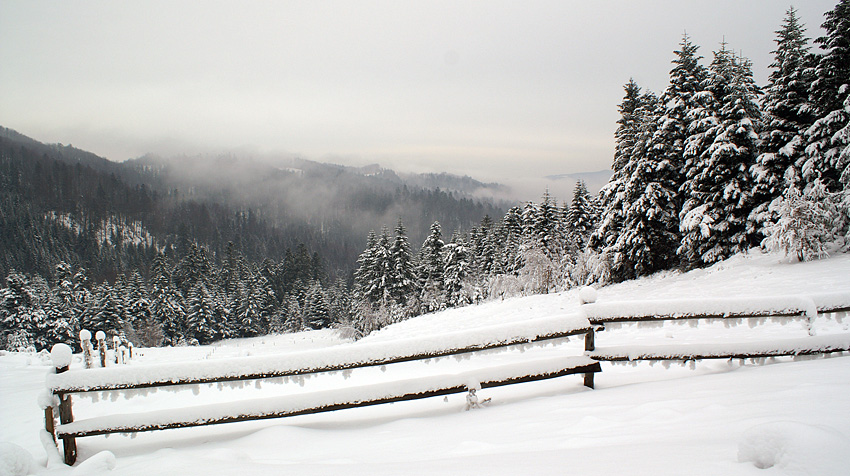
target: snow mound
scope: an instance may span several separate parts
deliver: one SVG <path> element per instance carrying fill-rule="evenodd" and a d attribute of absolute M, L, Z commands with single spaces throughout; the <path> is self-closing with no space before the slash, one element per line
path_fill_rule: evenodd
<path fill-rule="evenodd" d="M 745 431 L 738 447 L 738 461 L 742 463 L 751 463 L 760 469 L 777 467 L 787 474 L 841 474 L 845 472 L 850 461 L 850 439 L 842 433 L 828 426 L 807 424 L 788 421 L 780 421 L 755 426 Z"/>
<path fill-rule="evenodd" d="M 80 476 L 90 474 L 96 474 L 113 470 L 116 466 L 116 458 L 112 452 L 108 451 L 103 451 L 98 453 L 78 465 L 71 473 L 74 476 Z"/>
<path fill-rule="evenodd" d="M 35 464 L 32 455 L 27 451 L 21 447 L 15 444 L 6 442 L 0 442 L 0 476 L 24 476 L 29 475 L 34 468 Z"/>
<path fill-rule="evenodd" d="M 593 287 L 589 286 L 585 286 L 580 289 L 579 294 L 580 302 L 583 304 L 595 303 L 597 299 L 597 290 Z"/>

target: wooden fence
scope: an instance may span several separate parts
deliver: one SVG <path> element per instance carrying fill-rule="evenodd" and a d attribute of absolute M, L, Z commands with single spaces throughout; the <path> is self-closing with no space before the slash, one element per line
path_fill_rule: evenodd
<path fill-rule="evenodd" d="M 832 314 L 839 320 L 850 311 L 847 293 L 824 293 L 813 298 L 800 296 L 772 297 L 757 299 L 699 299 L 687 300 L 593 303 L 582 304 L 582 310 L 593 328 L 585 337 L 585 354 L 595 360 L 612 362 L 677 360 L 688 361 L 711 359 L 756 359 L 785 356 L 816 355 L 850 351 L 850 334 L 815 336 L 814 324 L 819 315 Z M 597 348 L 597 333 L 605 328 L 605 324 L 677 321 L 721 320 L 726 321 L 741 321 L 745 319 L 752 320 L 757 324 L 765 320 L 794 319 L 804 320 L 810 336 L 802 338 L 742 343 L 662 345 L 648 346 L 625 346 Z M 779 300 L 783 304 L 766 309 L 755 309 L 753 301 L 757 305 Z M 624 313 L 623 308 L 633 312 Z"/>
<path fill-rule="evenodd" d="M 63 441 L 65 462 L 72 465 L 77 459 L 76 438 L 113 433 L 149 431 L 302 415 L 466 392 L 471 390 L 553 378 L 582 373 L 585 386 L 594 388 L 594 374 L 601 371 L 600 361 L 738 359 L 819 354 L 850 351 L 850 335 L 815 336 L 812 328 L 819 313 L 845 314 L 850 311 L 846 296 L 829 296 L 816 299 L 788 297 L 740 300 L 699 300 L 628 303 L 582 303 L 583 315 L 533 320 L 518 324 L 477 329 L 473 332 L 447 334 L 434 339 L 418 339 L 327 349 L 282 355 L 274 358 L 247 358 L 177 365 L 144 366 L 141 373 L 132 372 L 133 366 L 71 370 L 63 363 L 47 381 L 52 397 L 45 409 L 45 424 L 48 432 Z M 584 334 L 585 354 L 489 368 L 458 374 L 441 375 L 365 386 L 179 409 L 154 411 L 129 415 L 106 415 L 75 421 L 72 406 L 72 393 L 156 389 L 170 386 L 221 383 L 307 375 L 419 361 L 563 339 Z M 786 318 L 804 319 L 813 335 L 797 340 L 702 346 L 698 344 L 641 348 L 635 346 L 596 348 L 597 333 L 607 324 L 626 322 L 654 322 L 711 319 L 781 319 Z M 54 407 L 58 407 L 60 425 L 56 426 Z M 757 306 L 777 300 L 783 305 Z M 352 354 L 345 350 L 354 348 L 359 351 Z"/>
<path fill-rule="evenodd" d="M 574 374 L 584 374 L 584 384 L 593 387 L 593 373 L 601 371 L 600 363 L 586 356 L 563 357 L 524 365 L 503 366 L 463 373 L 416 379 L 335 391 L 316 392 L 303 396 L 292 396 L 258 399 L 226 404 L 208 405 L 186 409 L 97 417 L 74 422 L 72 394 L 87 392 L 153 389 L 178 385 L 206 384 L 299 376 L 425 360 L 543 342 L 583 335 L 592 331 L 589 323 L 583 318 L 564 319 L 550 318 L 538 321 L 541 329 L 529 333 L 527 323 L 521 328 L 494 326 L 490 331 L 480 329 L 466 336 L 430 341 L 393 342 L 362 347 L 356 358 L 328 349 L 322 351 L 283 355 L 278 358 L 244 358 L 230 369 L 224 361 L 202 362 L 181 366 L 170 373 L 167 367 L 146 366 L 143 375 L 128 376 L 132 367 L 117 367 L 69 371 L 67 366 L 59 367 L 47 381 L 57 406 L 60 425 L 56 426 L 53 405 L 45 409 L 45 429 L 63 442 L 65 463 L 71 465 L 77 458 L 76 438 L 113 433 L 149 431 L 302 415 L 466 392 L 475 387 L 486 388 L 554 378 Z M 490 338 L 483 342 L 468 342 L 481 334 Z M 406 347 L 414 351 L 398 352 Z M 467 343 L 458 347 L 453 342 Z"/>

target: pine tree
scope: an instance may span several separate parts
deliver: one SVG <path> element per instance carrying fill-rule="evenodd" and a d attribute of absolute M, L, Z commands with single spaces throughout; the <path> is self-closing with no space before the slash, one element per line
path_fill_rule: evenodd
<path fill-rule="evenodd" d="M 825 52 L 818 60 L 815 69 L 815 77 L 810 90 L 811 99 L 817 109 L 818 118 L 806 132 L 807 145 L 805 150 L 806 157 L 801 166 L 802 175 L 808 187 L 818 179 L 826 188 L 827 192 L 837 192 L 842 189 L 841 176 L 850 165 L 850 39 L 850 0 L 839 0 L 834 9 L 825 14 L 827 20 L 821 25 L 826 31 L 826 35 L 815 40 Z"/>
<path fill-rule="evenodd" d="M 379 266 L 377 262 L 378 246 L 378 241 L 373 229 L 367 237 L 366 249 L 359 255 L 357 262 L 358 267 L 354 274 L 355 287 L 354 290 L 355 298 L 363 302 L 374 303 L 380 300 L 379 287 L 380 276 L 379 275 Z"/>
<path fill-rule="evenodd" d="M 190 289 L 188 300 L 188 310 L 186 320 L 186 333 L 187 343 L 207 344 L 213 341 L 217 338 L 217 332 L 216 313 L 213 301 L 206 286 L 203 282 L 198 282 Z"/>
<path fill-rule="evenodd" d="M 657 128 L 658 101 L 650 92 L 642 97 L 641 106 L 636 113 L 641 124 L 634 140 L 634 157 L 629 168 L 631 173 L 623 188 L 621 201 L 622 229 L 614 245 L 609 251 L 612 255 L 611 272 L 616 281 L 647 275 L 673 266 L 676 262 L 675 251 L 678 245 L 678 192 L 680 171 L 668 161 L 669 156 L 661 154 L 652 146 Z"/>
<path fill-rule="evenodd" d="M 465 283 L 469 270 L 471 257 L 468 246 L 459 234 L 454 234 L 450 243 L 446 244 L 444 248 L 444 264 L 445 302 L 448 307 L 459 307 L 471 303 L 471 297 L 465 288 Z"/>
<path fill-rule="evenodd" d="M 749 61 L 736 58 L 724 45 L 715 53 L 710 72 L 704 83 L 704 92 L 699 96 L 700 106 L 694 112 L 695 121 L 685 149 L 685 170 L 686 180 L 681 190 L 685 202 L 680 213 L 680 229 L 683 235 L 681 244 L 677 252 L 687 266 L 699 266 L 716 262 L 748 249 L 759 241 L 747 221 L 753 206 L 751 194 L 752 187 L 749 169 L 755 162 L 760 113 L 755 100 L 759 91 L 753 80 Z"/>
<path fill-rule="evenodd" d="M 120 298 L 117 295 L 117 291 L 107 283 L 103 283 L 98 287 L 94 304 L 90 320 L 84 323 L 84 328 L 88 329 L 94 332 L 99 331 L 103 331 L 109 336 L 121 335 L 124 325 L 123 309 L 119 303 Z"/>
<path fill-rule="evenodd" d="M 325 291 L 318 281 L 314 281 L 308 289 L 303 310 L 305 323 L 308 328 L 316 330 L 329 327 L 331 323 L 330 312 L 330 308 Z"/>
<path fill-rule="evenodd" d="M 584 180 L 579 180 L 576 184 L 574 191 L 573 198 L 566 216 L 566 224 L 568 229 L 572 232 L 575 242 L 579 249 L 584 248 L 591 234 L 595 228 L 597 219 L 593 202 L 593 198 L 588 192 Z"/>
<path fill-rule="evenodd" d="M 25 275 L 12 271 L 6 278 L 6 287 L 0 291 L 0 333 L 4 346 L 7 350 L 20 351 L 36 347 L 45 326 L 46 316 L 37 306 L 36 299 L 33 295 L 29 278 Z"/>
<path fill-rule="evenodd" d="M 177 288 L 172 284 L 170 266 L 166 257 L 160 253 L 155 257 L 151 267 L 151 297 L 150 308 L 152 317 L 161 329 L 163 334 L 162 344 L 172 346 L 184 340 L 186 313 L 182 297 Z"/>
<path fill-rule="evenodd" d="M 406 234 L 406 230 L 401 220 L 399 220 L 395 231 L 395 236 L 392 244 L 389 250 L 390 264 L 391 268 L 387 281 L 388 294 L 393 301 L 404 308 L 408 303 L 409 299 L 415 298 L 416 292 L 416 277 L 412 254 L 409 242 Z"/>
<path fill-rule="evenodd" d="M 749 220 L 755 231 L 776 221 L 776 216 L 771 210 L 771 203 L 781 197 L 788 186 L 801 180 L 797 164 L 803 161 L 805 144 L 804 135 L 814 120 L 814 108 L 809 99 L 808 92 L 812 79 L 808 48 L 808 42 L 794 8 L 789 8 L 781 29 L 777 31 L 776 47 L 772 70 L 761 104 L 764 117 L 764 128 L 760 136 L 760 153 L 751 169 L 754 183 L 754 207 Z"/>
<path fill-rule="evenodd" d="M 421 296 L 420 300 L 424 312 L 432 312 L 445 308 L 444 294 L 444 260 L 443 255 L 444 243 L 442 239 L 441 226 L 437 221 L 431 225 L 430 233 L 421 246 L 417 261 L 417 272 Z"/>

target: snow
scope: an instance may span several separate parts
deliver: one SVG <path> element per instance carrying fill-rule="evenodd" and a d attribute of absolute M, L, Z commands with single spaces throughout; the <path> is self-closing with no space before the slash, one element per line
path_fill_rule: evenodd
<path fill-rule="evenodd" d="M 35 466 L 33 458 L 31 454 L 23 448 L 15 444 L 3 441 L 0 445 L 0 476 L 27 476 Z"/>
<path fill-rule="evenodd" d="M 487 343 L 494 345 L 518 344 L 544 337 L 580 331 L 589 327 L 587 320 L 578 314 L 542 318 L 516 323 L 494 325 L 476 329 L 427 335 L 384 342 L 337 346 L 333 348 L 274 355 L 237 358 L 202 362 L 174 363 L 168 362 L 156 365 L 125 367 L 121 366 L 95 369 L 78 369 L 48 377 L 48 386 L 55 391 L 115 388 L 153 383 L 211 380 L 247 375 L 294 375 L 318 370 L 360 365 L 375 365 L 416 355 L 435 356 L 476 345 Z"/>
<path fill-rule="evenodd" d="M 190 407 L 143 413 L 131 413 L 96 417 L 57 426 L 57 434 L 61 435 L 90 433 L 105 429 L 116 430 L 127 430 L 166 426 L 178 423 L 210 422 L 245 416 L 261 417 L 270 415 L 293 414 L 312 409 L 318 409 L 348 404 L 353 405 L 439 391 L 445 389 L 478 389 L 492 382 L 499 382 L 527 375 L 540 375 L 555 374 L 565 369 L 591 365 L 596 361 L 586 357 L 559 357 L 485 368 L 464 372 L 390 381 L 385 383 L 351 387 L 302 394 L 209 405 L 197 405 Z"/>
<path fill-rule="evenodd" d="M 60 344 L 62 343 L 53 345 L 50 353 L 53 364 L 57 369 L 70 366 L 72 361 L 73 353 L 72 349 L 66 344 Z"/>
<path fill-rule="evenodd" d="M 738 455 L 738 462 L 751 463 L 757 468 L 764 469 L 776 467 L 786 474 L 841 474 L 847 471 L 847 466 L 836 462 L 841 460 L 835 456 L 850 454 L 850 438 L 844 433 L 830 426 L 809 424 L 793 421 L 778 421 L 757 425 L 745 431 L 739 444 Z"/>
<path fill-rule="evenodd" d="M 634 346 L 598 347 L 588 355 L 601 360 L 690 360 L 697 356 L 702 356 L 706 358 L 737 358 L 737 356 L 758 355 L 778 356 L 785 355 L 805 355 L 818 352 L 850 351 L 850 334 L 835 334 L 823 336 L 814 336 L 791 339 L 774 339 L 769 341 L 721 342 L 705 344 Z"/>
<path fill-rule="evenodd" d="M 595 303 L 598 297 L 596 289 L 590 286 L 585 286 L 580 289 L 579 293 L 580 303 L 585 304 Z"/>
<path fill-rule="evenodd" d="M 178 473 L 184 476 L 216 474 L 344 474 L 348 475 L 517 474 L 673 475 L 844 474 L 850 462 L 847 440 L 850 424 L 850 356 L 795 361 L 791 357 L 770 359 L 762 367 L 718 360 L 666 367 L 641 361 L 625 367 L 603 362 L 594 391 L 583 387 L 578 376 L 479 390 L 479 401 L 490 398 L 489 406 L 465 413 L 465 394 L 288 418 L 105 437 L 78 438 L 79 459 L 76 467 L 97 475 L 109 469 L 104 451 L 114 454 L 114 473 L 128 476 Z M 153 392 L 142 398 L 123 398 L 123 391 L 74 395 L 74 413 L 79 422 L 111 414 L 129 414 L 208 405 L 237 405 L 245 399 L 294 398 L 323 391 L 336 392 L 385 382 L 452 375 L 532 361 L 582 355 L 582 338 L 550 345 L 520 345 L 496 354 L 404 363 L 305 378 L 265 379 L 259 389 L 252 381 L 239 388 L 215 384 Z M 496 325 L 514 326 L 553 316 L 575 316 L 580 312 L 579 289 L 568 292 L 498 301 L 423 316 L 388 327 L 354 344 L 325 331 L 218 342 L 213 345 L 162 349 L 137 348 L 138 358 L 119 370 L 144 373 L 144 368 L 221 361 L 226 367 L 249 357 L 270 358 L 274 355 L 352 349 L 425 336 L 470 332 Z M 795 264 L 782 256 L 753 253 L 733 257 L 708 268 L 687 273 L 669 272 L 598 289 L 598 304 L 645 300 L 674 302 L 685 298 L 760 298 L 766 296 L 808 296 L 816 303 L 819 293 L 830 293 L 832 300 L 849 291 L 850 255 L 838 253 L 827 259 Z M 728 326 L 736 320 L 698 321 L 694 327 L 666 321 L 653 326 L 609 325 L 595 337 L 599 349 L 626 346 L 745 344 L 789 340 L 828 339 L 848 333 L 850 321 L 818 317 L 813 323 L 818 335 L 811 338 L 798 317 L 785 324 L 767 319 L 758 326 Z M 0 352 L 0 442 L 16 444 L 33 457 L 33 474 L 52 476 L 68 475 L 72 471 L 57 463 L 58 452 L 45 451 L 43 413 L 37 403 L 52 365 L 47 355 Z M 90 459 L 99 467 L 84 469 Z M 81 365 L 75 354 L 72 369 Z"/>
<path fill-rule="evenodd" d="M 659 319 L 695 316 L 722 316 L 804 314 L 810 317 L 817 317 L 817 308 L 850 308 L 850 291 L 845 292 L 815 293 L 808 295 L 781 295 L 701 298 L 630 301 L 622 301 L 607 303 L 595 303 L 583 305 L 582 309 L 592 322 L 604 322 L 637 317 L 652 319 Z"/>

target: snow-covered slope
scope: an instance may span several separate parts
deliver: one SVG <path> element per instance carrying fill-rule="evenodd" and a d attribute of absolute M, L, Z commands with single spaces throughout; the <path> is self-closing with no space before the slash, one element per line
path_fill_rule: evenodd
<path fill-rule="evenodd" d="M 762 366 L 723 361 L 681 365 L 604 365 L 594 390 L 584 389 L 578 376 L 479 391 L 481 398 L 493 398 L 490 406 L 464 413 L 464 395 L 274 420 L 147 433 L 136 436 L 89 437 L 78 440 L 80 459 L 74 474 L 105 474 L 137 475 L 280 474 L 415 474 L 636 474 L 669 475 L 844 474 L 850 462 L 850 356 L 800 361 L 784 357 Z M 367 345 L 573 313 L 579 309 L 577 290 L 559 294 L 512 299 L 419 317 L 387 328 L 357 343 L 340 340 L 328 331 L 220 342 L 210 346 L 168 349 L 144 349 L 132 365 L 141 366 L 337 347 Z M 756 254 L 738 256 L 707 269 L 683 274 L 670 273 L 599 289 L 599 301 L 788 295 L 850 290 L 850 255 L 837 255 L 827 260 L 792 264 L 776 256 Z M 212 385 L 126 398 L 106 393 L 75 397 L 75 413 L 79 419 L 113 412 L 128 413 L 290 394 L 307 395 L 311 392 L 397 378 L 410 378 L 561 355 L 580 355 L 583 347 L 579 338 L 566 343 L 428 363 L 410 363 L 285 382 L 270 381 L 241 388 Z M 49 362 L 36 355 L 0 354 L 0 475 L 13 463 L 22 463 L 21 449 L 33 456 L 32 474 L 72 474 L 70 469 L 48 464 L 38 433 L 44 424 L 36 398 L 43 389 Z M 729 326 L 722 322 L 646 327 L 623 325 L 597 334 L 597 346 L 699 344 L 805 339 L 809 333 L 801 322 Z M 848 333 L 848 321 L 832 317 L 815 321 L 818 337 Z"/>

